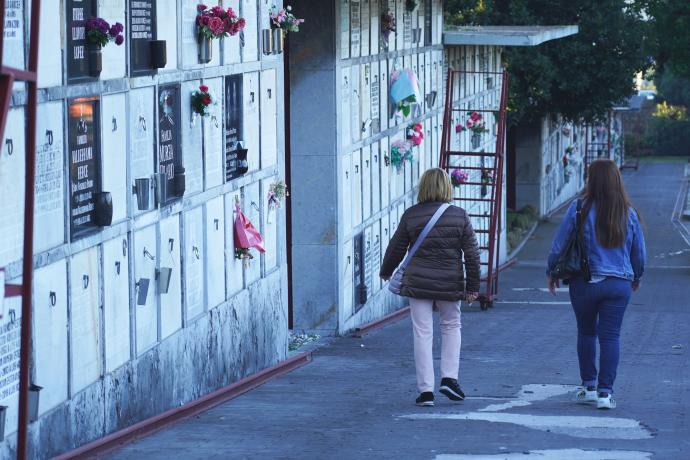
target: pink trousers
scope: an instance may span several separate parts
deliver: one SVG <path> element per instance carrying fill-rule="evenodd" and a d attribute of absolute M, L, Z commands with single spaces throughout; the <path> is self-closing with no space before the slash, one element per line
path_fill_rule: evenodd
<path fill-rule="evenodd" d="M 458 379 L 461 342 L 461 301 L 438 301 L 410 298 L 411 315 L 414 339 L 414 353 L 418 388 L 419 392 L 434 392 L 433 333 L 433 304 L 436 303 L 440 314 L 440 326 L 442 342 L 441 349 L 441 378 Z"/>

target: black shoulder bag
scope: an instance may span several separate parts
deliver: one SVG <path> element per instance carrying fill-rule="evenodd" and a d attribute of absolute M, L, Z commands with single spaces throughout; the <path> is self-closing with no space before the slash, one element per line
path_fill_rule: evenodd
<path fill-rule="evenodd" d="M 554 266 L 550 271 L 550 277 L 556 279 L 567 280 L 579 276 L 583 276 L 587 281 L 591 281 L 591 276 L 586 245 L 584 244 L 582 210 L 582 201 L 580 198 L 577 203 L 576 220 L 576 224 L 566 244 L 559 255 Z"/>

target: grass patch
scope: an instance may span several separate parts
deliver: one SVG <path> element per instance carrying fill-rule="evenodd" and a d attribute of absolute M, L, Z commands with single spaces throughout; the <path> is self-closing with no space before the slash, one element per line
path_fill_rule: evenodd
<path fill-rule="evenodd" d="M 313 342 L 319 339 L 321 337 L 317 334 L 309 333 L 297 333 L 289 332 L 289 342 L 288 347 L 289 351 L 296 351 L 304 345 L 308 343 Z"/>
<path fill-rule="evenodd" d="M 538 211 L 533 207 L 528 205 L 518 211 L 507 211 L 507 238 L 508 250 L 509 252 L 516 248 L 522 241 L 525 235 L 538 219 Z"/>
<path fill-rule="evenodd" d="M 651 163 L 687 163 L 690 159 L 690 157 L 684 156 L 675 156 L 653 155 L 643 156 L 637 157 L 641 161 Z M 635 157 L 631 157 L 628 159 L 632 159 Z"/>

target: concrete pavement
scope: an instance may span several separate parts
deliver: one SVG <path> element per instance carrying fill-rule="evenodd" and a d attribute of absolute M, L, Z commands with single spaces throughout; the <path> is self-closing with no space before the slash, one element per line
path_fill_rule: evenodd
<path fill-rule="evenodd" d="M 110 459 L 202 459 L 267 458 L 332 459 L 349 458 L 474 459 L 690 459 L 690 247 L 683 237 L 683 223 L 674 218 L 683 179 L 683 165 L 642 163 L 638 170 L 624 173 L 630 195 L 646 221 L 649 259 L 641 290 L 634 295 L 627 312 L 622 335 L 622 356 L 616 388 L 619 409 L 605 412 L 570 402 L 573 388 L 580 381 L 577 367 L 575 322 L 565 291 L 554 297 L 544 291 L 544 259 L 560 216 L 541 224 L 521 253 L 517 264 L 502 274 L 499 300 L 489 312 L 480 312 L 477 304 L 464 310 L 460 382 L 469 399 L 455 404 L 438 394 L 435 408 L 417 408 L 413 403 L 416 396 L 411 331 L 408 317 L 361 339 L 345 338 L 336 339 L 314 352 L 314 362 L 190 420 L 177 424 L 110 455 Z"/>

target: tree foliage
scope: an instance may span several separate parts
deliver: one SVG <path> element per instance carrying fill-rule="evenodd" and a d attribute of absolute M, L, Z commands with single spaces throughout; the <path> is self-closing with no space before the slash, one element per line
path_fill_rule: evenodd
<path fill-rule="evenodd" d="M 577 35 L 545 43 L 536 47 L 507 47 L 504 56 L 511 78 L 509 109 L 512 123 L 539 119 L 546 115 L 560 114 L 571 120 L 593 120 L 602 115 L 610 108 L 634 92 L 633 76 L 637 72 L 643 70 L 650 64 L 643 46 L 648 27 L 641 10 L 633 7 L 625 0 L 482 0 L 482 8 L 477 12 L 477 1 L 465 0 L 447 0 L 445 4 L 449 17 L 460 18 L 465 16 L 452 12 L 461 3 L 465 3 L 465 8 L 472 11 L 471 17 L 476 23 L 488 25 L 579 25 L 579 31 Z"/>
<path fill-rule="evenodd" d="M 690 107 L 690 78 L 686 78 L 680 77 L 672 73 L 669 69 L 666 69 L 662 72 L 657 72 L 655 75 L 655 83 L 660 97 L 664 100 L 673 105 L 678 105 L 688 107 Z"/>
<path fill-rule="evenodd" d="M 648 47 L 649 52 L 654 56 L 656 66 L 661 73 L 666 73 L 667 70 L 680 77 L 690 79 L 690 0 L 647 0 L 641 3 L 648 16 L 652 29 Z"/>

